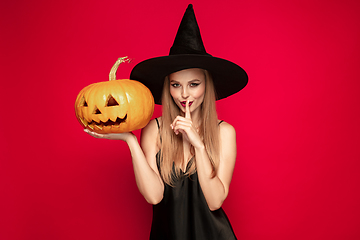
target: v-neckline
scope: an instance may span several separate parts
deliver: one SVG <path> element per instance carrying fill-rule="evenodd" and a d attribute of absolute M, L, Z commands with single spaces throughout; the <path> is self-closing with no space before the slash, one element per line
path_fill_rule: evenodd
<path fill-rule="evenodd" d="M 189 161 L 187 163 L 185 168 L 185 172 L 181 167 L 180 170 L 183 174 L 186 174 L 190 168 L 192 163 L 193 163 L 194 156 L 192 157 L 191 157 Z"/>

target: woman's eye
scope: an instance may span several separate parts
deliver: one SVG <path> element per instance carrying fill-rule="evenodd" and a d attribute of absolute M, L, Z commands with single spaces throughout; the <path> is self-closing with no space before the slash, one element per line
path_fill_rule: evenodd
<path fill-rule="evenodd" d="M 175 83 L 170 85 L 175 88 L 176 88 L 180 86 L 179 84 Z"/>
<path fill-rule="evenodd" d="M 199 83 L 191 83 L 190 85 L 191 87 L 195 87 L 199 85 Z"/>

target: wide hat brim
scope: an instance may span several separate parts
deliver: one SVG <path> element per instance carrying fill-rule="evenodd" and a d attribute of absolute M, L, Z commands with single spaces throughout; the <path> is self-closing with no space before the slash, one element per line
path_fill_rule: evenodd
<path fill-rule="evenodd" d="M 131 72 L 130 79 L 136 80 L 141 82 L 149 88 L 153 95 L 156 104 L 161 104 L 161 98 L 165 77 L 174 72 L 191 68 L 199 68 L 208 70 L 212 77 L 216 92 L 217 100 L 225 98 L 239 91 L 245 87 L 248 81 L 248 77 L 245 71 L 238 65 L 230 61 L 220 58 L 214 57 L 208 54 L 207 55 L 199 54 L 175 54 L 177 55 L 172 55 L 153 58 L 143 61 L 136 65 Z"/>
<path fill-rule="evenodd" d="M 212 77 L 217 97 L 217 100 L 225 98 L 239 91 L 246 86 L 248 79 L 246 72 L 238 65 L 230 61 L 212 56 L 206 52 L 201 36 L 199 27 L 197 23 L 192 4 L 189 4 L 180 23 L 175 39 L 168 56 L 152 58 L 139 63 L 133 69 L 131 73 L 130 78 L 141 82 L 151 90 L 156 104 L 161 104 L 162 91 L 165 77 L 172 73 L 182 70 L 192 68 L 199 68 L 208 70 Z"/>

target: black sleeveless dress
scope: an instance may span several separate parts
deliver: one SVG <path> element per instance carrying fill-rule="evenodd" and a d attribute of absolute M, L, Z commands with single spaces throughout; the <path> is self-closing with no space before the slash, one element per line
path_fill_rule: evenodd
<path fill-rule="evenodd" d="M 150 240 L 236 240 L 235 234 L 225 213 L 222 208 L 214 211 L 210 211 L 198 180 L 197 172 L 189 175 L 185 173 L 190 169 L 193 159 L 191 159 L 188 164 L 185 172 L 182 172 L 180 177 L 175 183 L 174 187 L 165 184 L 164 195 L 162 201 L 158 204 L 153 206 L 153 217 L 150 236 Z M 157 157 L 157 164 L 159 169 L 160 163 L 160 155 L 158 152 Z"/>

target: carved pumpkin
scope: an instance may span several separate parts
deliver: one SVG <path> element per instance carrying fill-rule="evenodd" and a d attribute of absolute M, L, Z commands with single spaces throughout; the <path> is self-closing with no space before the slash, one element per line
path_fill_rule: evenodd
<path fill-rule="evenodd" d="M 130 132 L 145 127 L 150 120 L 154 110 L 154 100 L 150 91 L 146 86 L 139 82 L 134 80 L 124 79 L 116 80 L 116 72 L 119 66 L 122 62 L 127 61 L 127 57 L 119 58 L 110 71 L 109 78 L 110 81 L 91 84 L 80 91 L 75 102 L 75 111 L 77 119 L 83 127 L 98 133 L 115 133 Z"/>

